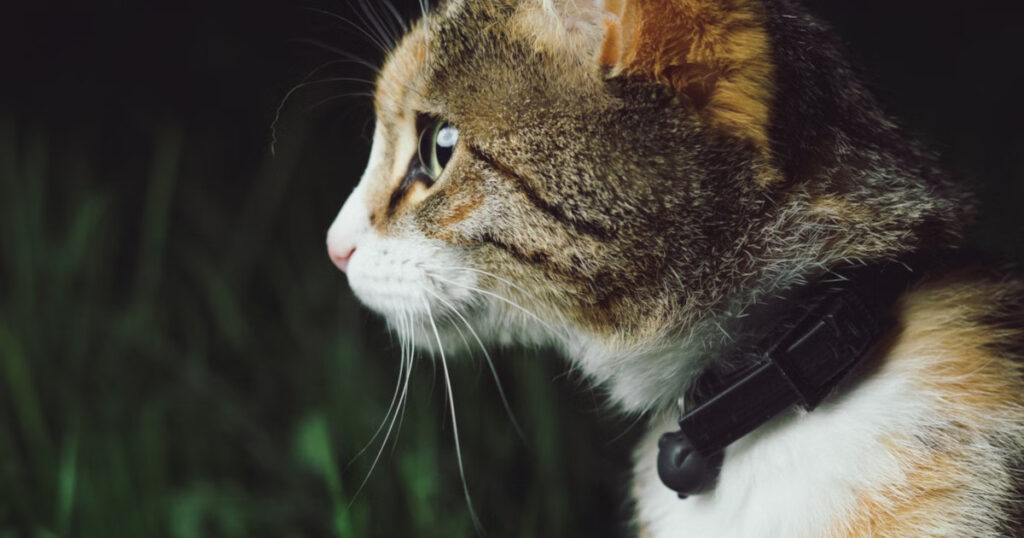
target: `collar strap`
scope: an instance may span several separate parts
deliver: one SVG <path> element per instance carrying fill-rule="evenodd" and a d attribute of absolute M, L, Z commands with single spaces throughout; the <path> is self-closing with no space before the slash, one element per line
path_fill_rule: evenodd
<path fill-rule="evenodd" d="M 817 282 L 800 290 L 799 295 L 790 300 L 781 316 L 774 317 L 767 333 L 753 345 L 737 347 L 698 378 L 686 395 L 686 412 L 679 420 L 680 431 L 664 434 L 659 442 L 658 472 L 664 484 L 684 498 L 713 488 L 721 468 L 725 448 L 796 404 L 812 412 L 869 353 L 874 346 L 895 324 L 891 314 L 892 305 L 921 274 L 902 264 L 889 264 L 861 266 L 827 274 Z"/>

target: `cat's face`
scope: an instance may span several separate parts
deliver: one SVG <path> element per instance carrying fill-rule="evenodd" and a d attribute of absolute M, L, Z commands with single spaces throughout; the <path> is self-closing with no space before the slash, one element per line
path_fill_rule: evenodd
<path fill-rule="evenodd" d="M 663 336 L 681 330 L 685 312 L 707 309 L 717 300 L 711 284 L 725 273 L 738 238 L 758 219 L 765 200 L 759 172 L 757 139 L 722 126 L 708 104 L 715 96 L 705 88 L 691 95 L 677 90 L 671 81 L 617 64 L 609 40 L 609 24 L 629 17 L 612 17 L 600 7 L 565 2 L 458 0 L 443 4 L 405 37 L 381 71 L 375 98 L 377 121 L 370 159 L 364 175 L 328 233 L 331 257 L 345 270 L 356 297 L 427 347 L 442 339 L 446 349 L 472 337 L 457 334 L 468 323 L 485 341 L 553 343 L 573 354 L 610 359 L 585 370 L 604 380 L 615 378 L 620 364 L 610 360 L 658 346 Z"/>
<path fill-rule="evenodd" d="M 677 311 L 704 301 L 698 278 L 715 270 L 715 250 L 730 241 L 751 206 L 740 203 L 757 197 L 754 142 L 711 128 L 693 101 L 652 78 L 620 73 L 608 61 L 607 11 L 588 4 L 533 1 L 457 0 L 444 4 L 406 36 L 382 69 L 375 98 L 377 121 L 370 161 L 363 177 L 330 230 L 328 241 L 333 258 L 345 269 L 357 297 L 397 325 L 404 319 L 428 328 L 430 318 L 451 320 L 454 309 L 491 337 L 514 339 L 584 338 L 618 350 L 644 344 L 671 326 Z"/>
<path fill-rule="evenodd" d="M 833 264 L 896 256 L 931 242 L 942 245 L 956 241 L 970 203 L 936 174 L 931 159 L 906 141 L 865 92 L 822 27 L 811 19 L 781 19 L 756 0 L 449 0 L 419 22 L 390 55 L 379 77 L 375 97 L 377 123 L 368 168 L 328 233 L 329 250 L 359 298 L 422 347 L 444 342 L 445 349 L 479 337 L 504 342 L 556 343 L 626 408 L 643 409 L 670 401 L 695 367 L 678 351 L 685 342 L 695 358 L 726 333 L 721 324 L 761 298 Z"/>

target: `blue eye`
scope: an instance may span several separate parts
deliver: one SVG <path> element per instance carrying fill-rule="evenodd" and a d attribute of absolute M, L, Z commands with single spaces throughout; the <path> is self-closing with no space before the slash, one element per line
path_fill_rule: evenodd
<path fill-rule="evenodd" d="M 448 122 L 440 121 L 434 121 L 420 134 L 419 156 L 423 169 L 431 179 L 436 180 L 444 170 L 451 158 L 459 139 L 459 129 Z"/>

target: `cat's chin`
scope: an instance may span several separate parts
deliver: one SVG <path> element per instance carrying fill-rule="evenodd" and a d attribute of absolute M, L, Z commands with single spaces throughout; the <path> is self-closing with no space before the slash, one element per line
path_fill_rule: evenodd
<path fill-rule="evenodd" d="M 434 319 L 426 316 L 387 317 L 389 324 L 402 341 L 415 347 L 417 355 L 439 359 L 442 351 L 445 359 L 483 358 L 486 349 L 491 350 L 497 347 L 532 348 L 545 348 L 557 351 L 607 396 L 610 402 L 620 411 L 631 414 L 675 408 L 677 398 L 704 364 L 706 350 L 702 343 L 669 338 L 641 345 L 623 347 L 612 345 L 604 339 L 564 326 L 551 327 L 501 303 L 481 301 L 455 315 L 450 312 L 434 313 Z"/>
<path fill-rule="evenodd" d="M 621 345 L 596 336 L 580 332 L 570 334 L 559 343 L 558 348 L 588 380 L 601 390 L 616 409 L 627 414 L 636 414 L 675 408 L 678 398 L 689 384 L 706 360 L 703 346 L 691 338 L 667 335 L 632 345 Z"/>

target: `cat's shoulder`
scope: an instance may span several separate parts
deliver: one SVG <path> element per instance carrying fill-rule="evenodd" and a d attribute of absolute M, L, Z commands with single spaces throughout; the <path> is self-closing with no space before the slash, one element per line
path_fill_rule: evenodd
<path fill-rule="evenodd" d="M 1024 444 L 1024 282 L 1008 273 L 972 268 L 945 271 L 921 280 L 895 306 L 897 324 L 891 336 L 877 347 L 875 357 L 842 388 L 813 413 L 791 410 L 728 448 L 719 482 L 713 492 L 682 501 L 660 483 L 654 465 L 658 436 L 674 427 L 673 416 L 657 422 L 639 448 L 633 492 L 637 503 L 638 525 L 652 538 L 677 535 L 685 528 L 695 536 L 797 536 L 816 537 L 1007 536 L 1019 531 Z"/>
<path fill-rule="evenodd" d="M 901 411 L 914 414 L 915 428 L 887 433 L 883 441 L 888 450 L 878 457 L 892 459 L 900 470 L 886 481 L 860 491 L 856 505 L 836 524 L 835 536 L 1003 536 L 1020 534 L 1024 443 L 1024 282 L 999 270 L 961 269 L 929 280 L 907 293 L 898 306 L 900 328 L 884 358 L 880 374 L 907 380 L 921 408 Z"/>

